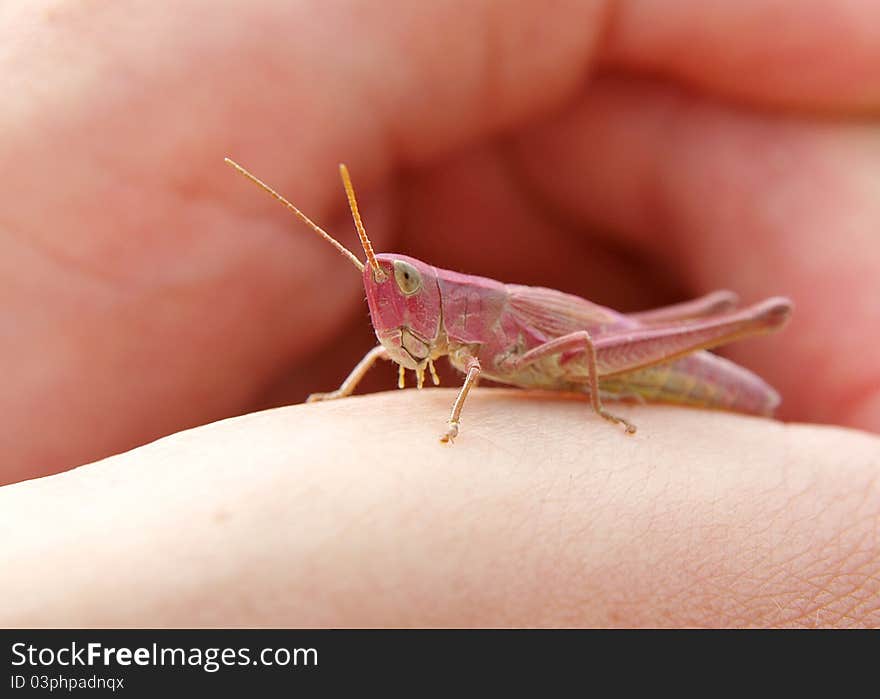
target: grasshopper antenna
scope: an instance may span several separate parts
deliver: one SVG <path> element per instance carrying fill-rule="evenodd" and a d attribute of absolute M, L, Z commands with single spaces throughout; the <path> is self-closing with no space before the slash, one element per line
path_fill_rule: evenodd
<path fill-rule="evenodd" d="M 387 277 L 385 273 L 379 265 L 359 213 L 358 206 L 348 170 L 344 163 L 340 163 L 339 168 L 355 225 L 368 262 L 372 269 L 374 278 L 378 282 L 383 282 Z"/>
<path fill-rule="evenodd" d="M 285 198 L 273 189 L 227 156 L 224 160 L 241 174 L 267 192 L 296 214 L 299 218 L 346 257 L 362 272 L 364 268 L 363 263 L 351 252 L 321 228 Z M 368 259 L 373 249 L 369 248 Z M 373 268 L 375 272 L 378 267 L 377 263 Z M 365 239 L 365 232 L 361 240 Z M 355 221 L 360 222 L 359 217 Z M 372 259 L 376 260 L 374 254 Z"/>

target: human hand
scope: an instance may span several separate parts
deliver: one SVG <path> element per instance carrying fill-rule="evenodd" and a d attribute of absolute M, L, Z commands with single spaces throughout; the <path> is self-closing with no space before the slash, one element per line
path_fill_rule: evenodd
<path fill-rule="evenodd" d="M 729 354 L 767 378 L 784 395 L 783 417 L 876 430 L 880 422 L 879 361 L 864 352 L 877 341 L 878 201 L 876 124 L 880 54 L 871 4 L 712 6 L 701 3 L 559 6 L 542 4 L 419 5 L 231 3 L 221 11 L 188 1 L 174 8 L 143 7 L 132 24 L 129 5 L 31 4 L 3 23 L 7 84 L 0 154 L 16 167 L 5 188 L 3 252 L 9 376 L 3 396 L 6 481 L 60 470 L 192 425 L 334 387 L 370 342 L 356 273 L 274 204 L 222 167 L 223 155 L 237 157 L 343 240 L 350 226 L 334 163 L 349 162 L 376 249 L 406 252 L 442 267 L 563 289 L 625 311 L 719 288 L 734 288 L 746 301 L 782 292 L 796 300 L 795 319 L 781 335 L 742 343 Z M 567 412 L 542 440 L 534 428 L 554 405 L 501 393 L 469 403 L 462 437 L 452 450 L 401 436 L 416 420 L 376 425 L 375 408 L 402 402 L 428 435 L 443 425 L 448 394 L 356 400 L 342 406 L 299 408 L 280 420 L 292 445 L 305 426 L 332 443 L 344 431 L 372 460 L 373 471 L 319 470 L 325 516 L 347 522 L 331 494 L 372 487 L 392 518 L 407 501 L 406 478 L 388 492 L 381 440 L 394 433 L 413 471 L 454 460 L 461 479 L 518 453 L 533 480 L 507 499 L 478 486 L 451 491 L 448 513 L 491 500 L 500 519 L 527 514 L 587 537 L 578 543 L 562 536 L 559 555 L 583 562 L 603 551 L 589 531 L 631 531 L 633 507 L 698 512 L 674 530 L 684 543 L 722 522 L 733 565 L 723 575 L 742 580 L 755 545 L 746 521 L 771 522 L 757 552 L 771 559 L 789 542 L 809 539 L 788 576 L 770 567 L 750 591 L 728 589 L 734 606 L 778 583 L 773 599 L 817 599 L 825 608 L 855 609 L 855 597 L 877 591 L 877 550 L 855 544 L 837 561 L 821 555 L 831 540 L 859 542 L 877 529 L 876 440 L 866 436 L 687 410 L 638 407 L 639 439 L 665 440 L 666 448 L 639 451 L 582 406 L 576 421 Z M 184 451 L 164 461 L 182 470 L 181 491 L 196 499 L 216 466 L 238 469 L 236 513 L 260 507 L 278 482 L 266 476 L 249 490 L 246 477 L 272 465 L 235 449 L 216 454 L 210 444 L 233 440 L 247 422 L 222 424 L 184 438 L 205 441 L 205 462 Z M 7 508 L 51 528 L 37 508 L 46 489 L 121 480 L 132 497 L 154 476 L 158 494 L 172 481 L 147 450 L 71 474 L 54 485 L 34 483 L 7 491 Z M 623 588 L 625 614 L 604 616 L 560 594 L 571 616 L 516 614 L 508 623 L 804 623 L 807 616 L 710 615 L 721 595 L 694 617 L 654 605 Z M 554 499 L 542 510 L 526 497 L 559 487 L 562 472 L 593 484 L 598 456 L 657 496 L 628 502 L 623 487 L 599 501 Z M 726 455 L 732 442 L 768 469 L 762 497 L 707 474 L 709 490 L 687 490 L 695 469 L 735 470 L 745 454 Z M 477 571 L 453 549 L 422 539 L 400 546 L 401 588 L 414 571 L 440 584 L 448 571 L 406 562 L 414 546 L 448 553 L 448 570 Z M 315 437 L 302 452 L 277 449 L 297 471 L 346 458 Z M 143 552 L 190 551 L 202 529 L 191 532 L 145 540 Z M 269 540 L 263 561 L 294 571 L 297 553 L 286 538 Z M 559 591 L 598 585 L 599 565 L 564 570 Z M 870 623 L 878 609 L 868 606 L 851 613 L 830 612 L 830 622 Z M 838 519 L 816 535 L 817 514 L 827 502 L 843 502 Z M 484 533 L 488 556 L 507 560 L 504 538 Z M 529 576 L 539 575 L 540 537 L 523 556 Z M 696 571 L 679 568 L 683 588 L 705 594 Z M 124 609 L 106 607 L 91 617 L 138 622 Z M 446 621 L 494 622 L 449 606 Z M 359 571 L 356 546 L 332 560 Z M 370 623 L 419 622 L 388 610 Z M 99 500 L 93 522 L 110 523 L 111 506 Z M 655 523 L 641 532 L 646 548 L 665 530 Z M 723 493 L 707 511 L 694 506 L 708 491 Z M 794 492 L 805 492 L 803 509 L 784 511 Z M 191 584 L 217 574 L 219 562 L 210 561 Z M 620 556 L 622 582 L 640 561 Z M 168 604 L 176 589 L 166 584 L 156 594 Z M 816 580 L 845 580 L 851 587 L 817 586 Z M 184 527 L 183 510 L 172 510 L 168 522 Z M 222 565 L 244 565 L 239 548 Z M 742 509 L 757 498 L 765 510 Z"/>

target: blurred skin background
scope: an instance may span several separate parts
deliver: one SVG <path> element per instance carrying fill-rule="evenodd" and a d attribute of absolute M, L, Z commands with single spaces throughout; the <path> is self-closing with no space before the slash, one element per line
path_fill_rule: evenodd
<path fill-rule="evenodd" d="M 740 342 L 721 352 L 760 374 L 783 394 L 779 418 L 862 430 L 770 433 L 778 425 L 694 411 L 631 413 L 672 415 L 670 459 L 707 463 L 721 454 L 687 452 L 693 434 L 718 429 L 717 451 L 752 448 L 771 464 L 804 448 L 804 473 L 830 473 L 842 463 L 856 470 L 816 495 L 833 499 L 856 488 L 857 502 L 839 516 L 859 543 L 858 582 L 829 594 L 851 611 L 851 596 L 877 590 L 877 430 L 880 426 L 880 282 L 880 8 L 873 2 L 491 2 L 76 2 L 8 3 L 0 12 L 0 65 L 5 97 L 0 109 L 0 160 L 5 168 L 0 236 L 0 351 L 6 371 L 0 403 L 3 484 L 56 473 L 216 419 L 301 401 L 309 392 L 334 389 L 374 342 L 358 274 L 279 205 L 222 164 L 227 154 L 259 175 L 350 248 L 356 241 L 335 164 L 348 162 L 375 249 L 406 253 L 441 267 L 513 282 L 553 287 L 623 311 L 647 309 L 726 287 L 747 303 L 781 293 L 795 300 L 794 319 L 781 334 Z M 394 433 L 405 443 L 407 414 L 428 422 L 425 435 L 442 430 L 453 394 L 439 392 L 432 398 L 401 397 L 412 404 Z M 586 453 L 577 440 L 605 429 L 586 406 L 541 447 Z M 572 615 L 570 623 L 733 623 L 730 616 L 633 615 Z M 6 491 L 7 508 L 39 523 L 44 491 L 22 489 Z M 363 401 L 322 422 L 331 436 L 376 416 L 376 408 Z M 397 367 L 382 363 L 366 378 L 361 393 L 395 386 Z M 466 410 L 456 465 L 486 463 L 464 444 L 477 422 Z M 548 405 L 526 403 L 523 429 L 511 429 L 512 450 Z M 433 440 L 421 440 L 407 454 L 417 465 L 439 459 Z M 318 616 L 310 621 L 396 623 L 393 611 L 384 616 Z M 449 613 L 432 623 L 498 623 L 498 617 Z M 871 605 L 833 619 L 868 625 L 878 612 Z M 316 442 L 295 456 L 300 465 L 328 458 Z M 164 471 L 144 454 L 134 456 L 146 481 Z M 76 620 L 134 621 L 140 617 L 108 613 Z M 560 623 L 523 612 L 509 623 Z M 598 438 L 612 463 L 617 457 L 611 435 Z M 779 623 L 743 612 L 741 623 Z M 446 370 L 443 385 L 457 387 L 461 378 Z M 211 469 L 187 482 L 198 492 Z M 194 622 L 170 611 L 166 623 Z M 267 620 L 223 615 L 244 624 Z M 51 550 L 51 539 L 28 542 Z M 837 580 L 840 567 L 821 573 Z"/>

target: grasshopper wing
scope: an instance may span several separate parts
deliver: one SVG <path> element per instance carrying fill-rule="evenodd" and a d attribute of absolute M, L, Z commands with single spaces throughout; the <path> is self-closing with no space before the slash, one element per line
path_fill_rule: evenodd
<path fill-rule="evenodd" d="M 630 327 L 637 327 L 638 323 L 617 312 L 579 297 L 548 288 L 514 285 L 506 285 L 508 296 L 508 310 L 519 327 L 530 332 L 543 341 L 563 336 L 579 330 L 586 330 L 596 337 L 611 329 Z"/>

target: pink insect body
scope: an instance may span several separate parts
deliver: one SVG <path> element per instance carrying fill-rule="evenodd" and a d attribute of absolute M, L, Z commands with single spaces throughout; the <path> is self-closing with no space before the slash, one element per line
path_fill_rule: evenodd
<path fill-rule="evenodd" d="M 581 392 L 588 395 L 595 411 L 607 420 L 622 424 L 630 434 L 636 426 L 604 409 L 603 398 L 631 398 L 729 410 L 770 416 L 780 401 L 777 393 L 754 373 L 704 350 L 748 336 L 771 332 L 784 325 L 793 307 L 787 298 L 774 297 L 737 311 L 735 294 L 723 290 L 689 302 L 647 312 L 625 315 L 564 292 L 544 288 L 516 285 L 441 269 L 402 254 L 375 254 L 363 227 L 346 168 L 339 166 L 367 261 L 365 265 L 280 195 L 239 166 L 227 159 L 236 169 L 275 196 L 361 269 L 373 327 L 380 343 L 358 365 L 337 391 L 310 396 L 309 401 L 347 397 L 376 359 L 389 359 L 399 364 L 401 388 L 405 369 L 414 370 L 421 389 L 427 368 L 437 384 L 433 361 L 445 355 L 466 376 L 441 441 L 452 441 L 458 434 L 462 407 L 469 391 L 480 376 L 518 387 Z"/>

